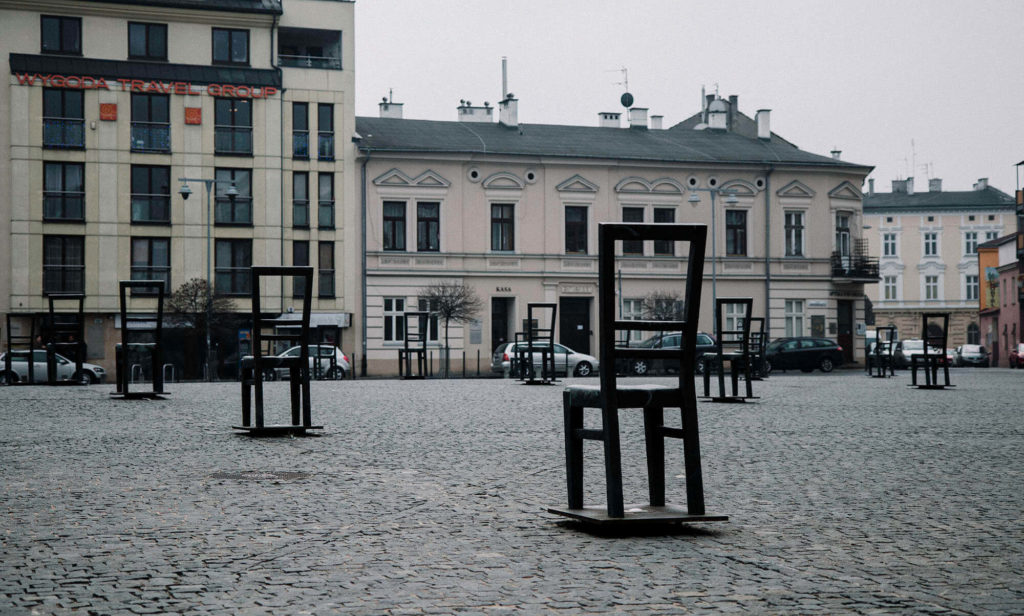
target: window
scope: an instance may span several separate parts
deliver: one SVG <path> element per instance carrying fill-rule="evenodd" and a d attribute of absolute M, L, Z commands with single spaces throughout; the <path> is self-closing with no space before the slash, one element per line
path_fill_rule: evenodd
<path fill-rule="evenodd" d="M 973 322 L 968 325 L 967 330 L 967 344 L 980 344 L 980 326 L 976 323 Z"/>
<path fill-rule="evenodd" d="M 160 280 L 164 282 L 165 292 L 169 293 L 171 289 L 169 250 L 170 238 L 163 238 L 132 237 L 131 242 L 131 280 Z M 133 290 L 133 294 L 156 293 L 156 289 L 148 288 L 138 288 Z"/>
<path fill-rule="evenodd" d="M 439 202 L 417 202 L 417 250 L 435 252 L 439 251 L 439 210 L 440 206 Z"/>
<path fill-rule="evenodd" d="M 82 51 L 81 30 L 81 19 L 79 18 L 43 15 L 41 19 L 41 53 L 50 54 L 81 55 Z"/>
<path fill-rule="evenodd" d="M 164 166 L 131 165 L 131 222 L 137 224 L 154 223 L 165 224 L 170 223 L 170 167 Z"/>
<path fill-rule="evenodd" d="M 437 312 L 439 309 L 439 300 L 435 298 L 432 300 L 425 298 L 418 299 L 418 310 L 431 313 L 427 318 L 427 338 L 428 342 L 438 342 L 438 324 L 439 322 Z"/>
<path fill-rule="evenodd" d="M 334 138 L 334 129 L 333 104 L 318 104 L 318 160 L 332 161 L 335 159 Z"/>
<path fill-rule="evenodd" d="M 215 154 L 242 155 L 252 155 L 252 124 L 251 101 L 246 99 L 238 99 L 216 98 L 215 103 L 215 121 L 214 148 Z"/>
<path fill-rule="evenodd" d="M 406 249 L 405 236 L 405 217 L 406 203 L 402 201 L 383 201 L 383 250 L 403 251 Z"/>
<path fill-rule="evenodd" d="M 79 90 L 43 89 L 43 147 L 50 149 L 80 149 L 85 147 L 85 133 L 83 92 Z"/>
<path fill-rule="evenodd" d="M 335 224 L 334 177 L 332 173 L 322 172 L 318 174 L 318 228 L 323 229 L 335 229 Z"/>
<path fill-rule="evenodd" d="M 132 93 L 131 98 L 131 151 L 148 152 L 171 152 L 170 135 L 169 96 L 162 94 L 148 94 Z"/>
<path fill-rule="evenodd" d="M 128 59 L 137 59 L 153 61 L 167 61 L 167 24 L 135 23 L 129 22 L 128 27 Z"/>
<path fill-rule="evenodd" d="M 978 234 L 976 231 L 969 231 L 964 233 L 964 255 L 973 255 L 977 254 Z"/>
<path fill-rule="evenodd" d="M 304 228 L 309 228 L 308 174 L 305 172 L 294 172 L 292 176 L 293 181 L 292 212 L 292 219 L 293 227 Z"/>
<path fill-rule="evenodd" d="M 43 255 L 43 295 L 54 293 L 84 293 L 84 238 L 80 236 L 44 236 Z"/>
<path fill-rule="evenodd" d="M 925 288 L 925 300 L 939 300 L 938 285 L 938 281 L 939 277 L 936 275 L 927 275 L 924 280 Z"/>
<path fill-rule="evenodd" d="M 302 240 L 294 240 L 292 244 L 293 251 L 292 262 L 293 266 L 309 266 L 309 242 Z M 305 289 L 305 278 L 298 276 L 292 276 L 292 298 L 300 298 L 304 297 Z"/>
<path fill-rule="evenodd" d="M 309 159 L 309 128 L 308 103 L 304 102 L 296 102 L 292 104 L 293 119 L 292 117 L 293 158 L 300 159 Z"/>
<path fill-rule="evenodd" d="M 405 298 L 384 298 L 384 333 L 383 340 L 386 342 L 396 342 L 404 340 L 404 322 Z"/>
<path fill-rule="evenodd" d="M 924 242 L 923 246 L 924 252 L 924 256 L 938 256 L 938 232 L 926 232 L 924 235 Z"/>
<path fill-rule="evenodd" d="M 723 328 L 728 331 L 740 331 L 743 327 L 743 322 L 746 315 L 745 306 L 737 304 L 726 304 L 725 307 Z M 741 340 L 743 335 L 737 334 L 733 334 L 733 340 Z"/>
<path fill-rule="evenodd" d="M 621 320 L 643 320 L 643 300 L 639 298 L 622 299 L 621 312 Z M 643 339 L 645 332 L 640 330 L 629 330 L 627 342 L 636 342 Z"/>
<path fill-rule="evenodd" d="M 514 251 L 514 204 L 491 204 L 491 250 L 496 251 Z"/>
<path fill-rule="evenodd" d="M 804 256 L 804 212 L 799 212 L 789 211 L 785 213 L 785 252 L 786 256 Z"/>
<path fill-rule="evenodd" d="M 654 254 L 659 255 L 673 256 L 675 253 L 675 242 L 670 240 L 655 240 L 653 244 Z M 655 208 L 653 214 L 655 223 L 675 223 L 675 209 L 671 208 Z"/>
<path fill-rule="evenodd" d="M 323 298 L 331 298 L 335 297 L 335 274 L 334 251 L 334 243 L 331 241 L 320 241 L 318 247 L 318 297 Z"/>
<path fill-rule="evenodd" d="M 790 337 L 796 337 L 803 336 L 804 328 L 803 324 L 804 320 L 804 300 L 786 300 L 784 313 L 785 321 L 785 336 Z"/>
<path fill-rule="evenodd" d="M 246 295 L 251 293 L 251 280 L 250 269 L 252 265 L 252 239 L 217 239 L 215 247 L 215 293 L 225 295 Z"/>
<path fill-rule="evenodd" d="M 898 299 L 897 294 L 897 276 L 883 276 L 883 287 L 884 299 L 888 301 L 894 301 Z"/>
<path fill-rule="evenodd" d="M 213 56 L 212 60 L 214 64 L 230 64 L 249 65 L 249 31 L 243 30 L 213 28 Z"/>
<path fill-rule="evenodd" d="M 998 231 L 992 230 L 989 231 L 986 231 L 985 238 L 985 242 L 990 241 L 998 238 Z"/>
<path fill-rule="evenodd" d="M 979 299 L 979 275 L 965 275 L 965 300 L 975 301 Z"/>
<path fill-rule="evenodd" d="M 742 210 L 726 210 L 726 254 L 730 256 L 747 256 L 746 238 L 747 212 Z"/>
<path fill-rule="evenodd" d="M 893 217 L 886 217 L 886 223 L 893 223 Z"/>
<path fill-rule="evenodd" d="M 893 257 L 897 256 L 897 233 L 885 233 L 883 236 L 883 256 L 889 256 Z"/>
<path fill-rule="evenodd" d="M 848 261 L 851 254 L 850 214 L 846 213 L 836 213 L 835 248 L 840 257 L 844 259 L 844 267 L 849 265 Z"/>
<path fill-rule="evenodd" d="M 583 206 L 565 206 L 565 252 L 568 253 L 586 254 L 588 250 L 587 241 L 587 207 Z"/>
<path fill-rule="evenodd" d="M 80 163 L 64 163 L 48 162 L 44 164 L 43 215 L 44 221 L 84 221 L 84 165 Z"/>
<path fill-rule="evenodd" d="M 635 223 L 642 223 L 644 220 L 644 208 L 640 207 L 623 207 L 622 212 L 622 221 L 626 223 L 634 222 Z M 643 255 L 644 251 L 643 240 L 624 240 L 622 243 L 622 255 Z"/>
<path fill-rule="evenodd" d="M 252 195 L 251 190 L 252 172 L 248 169 L 237 169 L 219 168 L 215 170 L 214 207 L 214 222 L 219 225 L 236 225 L 247 226 L 252 225 Z M 226 193 L 233 185 L 239 194 L 234 197 L 229 197 Z"/>

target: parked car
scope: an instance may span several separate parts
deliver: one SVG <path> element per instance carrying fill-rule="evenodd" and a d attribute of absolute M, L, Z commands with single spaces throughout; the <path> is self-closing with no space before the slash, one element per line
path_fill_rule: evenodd
<path fill-rule="evenodd" d="M 831 371 L 844 362 L 843 349 L 835 341 L 823 338 L 809 337 L 790 337 L 774 340 L 767 346 L 765 354 L 765 372 L 769 373 L 775 370 L 799 369 L 803 372 L 811 372 L 817 368 L 826 373 Z"/>
<path fill-rule="evenodd" d="M 966 344 L 957 347 L 954 351 L 954 366 L 971 366 L 988 367 L 990 363 L 990 353 L 983 345 Z"/>
<path fill-rule="evenodd" d="M 627 350 L 619 355 L 626 355 L 618 369 L 619 374 L 627 374 L 643 375 L 662 372 L 679 373 L 679 360 L 672 359 L 629 358 Z M 681 342 L 681 333 L 660 334 L 653 336 L 631 346 L 637 348 L 648 348 L 679 349 Z M 715 348 L 715 339 L 709 334 L 700 331 L 697 335 L 695 354 L 695 374 L 703 374 L 704 365 L 700 358 L 706 352 L 713 352 Z"/>
<path fill-rule="evenodd" d="M 1024 368 L 1024 343 L 1017 343 L 1014 348 L 1010 351 L 1008 358 L 1010 368 Z"/>
<path fill-rule="evenodd" d="M 921 339 L 909 339 L 898 342 L 894 353 L 896 366 L 902 368 L 909 368 L 912 363 L 912 358 L 916 355 L 924 355 L 924 341 Z M 954 357 L 952 351 L 946 350 L 946 359 L 952 366 Z M 930 347 L 928 352 L 929 354 L 940 355 L 942 351 L 934 347 Z"/>
<path fill-rule="evenodd" d="M 106 377 L 106 372 L 101 366 L 82 362 L 82 373 L 76 373 L 76 364 L 59 353 L 55 353 L 57 365 L 57 380 L 75 380 L 85 385 L 102 383 Z M 11 351 L 11 369 L 13 382 L 28 382 L 29 376 L 29 350 Z M 46 351 L 37 349 L 34 353 L 33 360 L 33 383 L 47 383 L 47 368 Z M 1 353 L 0 358 L 0 383 L 7 383 L 6 362 L 6 353 Z"/>
<path fill-rule="evenodd" d="M 309 345 L 310 379 L 316 378 L 317 373 L 321 379 L 332 380 L 342 380 L 349 374 L 350 368 L 349 358 L 337 347 L 329 345 Z M 269 368 L 264 371 L 264 381 L 270 381 L 289 378 L 289 369 L 285 367 Z M 276 357 L 298 357 L 301 352 L 301 346 L 294 346 L 277 355 Z M 333 353 L 336 365 L 332 367 L 329 362 Z"/>
<path fill-rule="evenodd" d="M 598 360 L 593 356 L 577 352 L 563 345 L 554 343 L 554 360 L 556 376 L 565 376 L 570 375 L 583 377 L 595 374 L 600 366 Z M 521 342 L 517 343 L 501 343 L 493 352 L 491 366 L 492 372 L 499 373 L 507 376 L 511 376 L 511 365 L 514 358 L 517 345 L 525 347 L 526 343 Z M 541 352 L 534 352 L 532 360 L 533 370 L 541 371 Z M 539 346 L 535 342 L 534 347 Z"/>

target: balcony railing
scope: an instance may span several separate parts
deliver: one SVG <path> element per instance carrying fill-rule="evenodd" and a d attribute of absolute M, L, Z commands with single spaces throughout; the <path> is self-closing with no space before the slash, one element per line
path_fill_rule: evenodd
<path fill-rule="evenodd" d="M 335 149 L 334 132 L 318 132 L 318 160 L 333 161 L 335 158 Z"/>
<path fill-rule="evenodd" d="M 215 129 L 215 154 L 227 154 L 248 155 L 252 155 L 252 127 L 217 126 Z"/>
<path fill-rule="evenodd" d="M 45 221 L 84 221 L 84 193 L 80 192 L 60 191 L 45 191 L 43 203 L 44 209 L 43 216 Z"/>
<path fill-rule="evenodd" d="M 45 294 L 72 293 L 84 293 L 84 265 L 44 265 L 43 290 Z"/>
<path fill-rule="evenodd" d="M 279 66 L 285 67 L 308 68 L 342 70 L 341 58 L 332 57 L 291 55 L 279 54 Z"/>
<path fill-rule="evenodd" d="M 832 278 L 867 281 L 879 281 L 879 264 L 877 258 L 857 255 L 842 255 L 838 252 L 833 252 L 831 258 Z"/>
<path fill-rule="evenodd" d="M 293 130 L 293 158 L 302 159 L 309 159 L 309 135 L 308 131 Z"/>
<path fill-rule="evenodd" d="M 230 295 L 246 295 L 251 293 L 251 267 L 235 267 L 229 268 L 217 267 L 215 274 L 215 289 L 217 294 Z"/>
<path fill-rule="evenodd" d="M 132 195 L 131 202 L 131 221 L 134 223 L 170 223 L 170 195 Z"/>
<path fill-rule="evenodd" d="M 53 149 L 80 149 L 85 147 L 85 126 L 84 119 L 52 118 L 43 118 L 43 147 Z"/>
<path fill-rule="evenodd" d="M 164 266 L 131 266 L 131 280 L 159 280 L 164 281 L 164 287 L 166 292 L 170 292 L 170 267 Z M 132 295 L 154 295 L 158 293 L 157 287 L 137 287 L 132 290 Z"/>
<path fill-rule="evenodd" d="M 154 152 L 167 153 L 171 152 L 170 137 L 170 126 L 165 123 L 131 122 L 131 150 L 139 152 Z"/>
<path fill-rule="evenodd" d="M 318 298 L 331 298 L 335 297 L 335 270 L 331 269 L 322 269 L 319 271 L 318 282 Z"/>
<path fill-rule="evenodd" d="M 320 201 L 318 205 L 318 228 L 323 229 L 331 229 L 335 228 L 334 209 L 334 201 Z"/>

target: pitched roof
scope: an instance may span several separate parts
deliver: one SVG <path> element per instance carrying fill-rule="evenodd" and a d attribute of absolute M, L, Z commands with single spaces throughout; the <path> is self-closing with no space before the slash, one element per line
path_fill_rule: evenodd
<path fill-rule="evenodd" d="M 749 163 L 823 167 L 868 172 L 871 168 L 803 151 L 782 140 L 765 141 L 722 131 L 629 129 L 537 124 L 522 124 L 515 128 L 496 123 L 419 120 L 388 118 L 356 117 L 356 128 L 361 138 L 358 148 L 382 152 L 488 154 L 693 163 Z"/>
<path fill-rule="evenodd" d="M 1013 209 L 1015 205 L 1012 196 L 990 186 L 980 190 L 960 191 L 933 191 L 910 194 L 902 192 L 865 194 L 863 201 L 864 212 L 879 211 L 924 211 L 970 209 Z"/>
<path fill-rule="evenodd" d="M 279 15 L 283 14 L 281 0 L 85 0 L 91 2 L 98 2 L 112 4 L 125 4 L 166 7 L 183 9 L 208 10 L 232 12 L 275 14 Z"/>

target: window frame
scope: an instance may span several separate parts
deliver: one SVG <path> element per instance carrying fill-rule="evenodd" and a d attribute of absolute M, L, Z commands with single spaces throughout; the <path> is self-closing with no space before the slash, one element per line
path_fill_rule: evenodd
<path fill-rule="evenodd" d="M 71 293 L 84 293 L 85 273 L 85 236 L 79 235 L 43 235 L 42 269 L 43 273 L 42 295 L 47 296 L 52 294 Z M 59 263 L 48 262 L 50 246 L 58 243 L 60 247 L 60 256 Z M 55 274 L 60 283 L 55 288 L 49 283 Z M 72 256 L 72 249 L 77 253 L 77 264 Z M 74 283 L 77 276 L 77 284 Z"/>
<path fill-rule="evenodd" d="M 293 171 L 292 176 L 292 227 L 308 229 L 310 226 L 309 220 L 310 216 L 309 191 L 309 172 L 303 171 Z M 303 212 L 302 216 L 297 216 L 296 212 Z M 302 194 L 300 196 L 298 189 L 300 186 Z M 304 222 L 298 222 L 301 217 Z"/>
<path fill-rule="evenodd" d="M 223 226 L 249 227 L 253 226 L 253 201 L 252 192 L 253 170 L 248 168 L 215 167 L 214 196 L 214 226 Z M 239 193 L 233 200 L 224 194 L 230 186 L 234 186 Z M 248 216 L 239 216 L 239 208 L 246 208 Z M 245 178 L 244 185 L 240 185 L 240 177 Z M 226 207 L 229 216 L 225 217 L 223 213 Z"/>
<path fill-rule="evenodd" d="M 336 256 L 335 245 L 334 241 L 319 241 L 317 245 L 318 249 L 318 298 L 327 299 L 336 297 L 335 280 L 335 276 L 336 272 L 335 263 Z"/>
<path fill-rule="evenodd" d="M 564 226 L 565 242 L 564 249 L 566 254 L 583 255 L 588 255 L 589 208 L 585 205 L 564 205 Z M 572 219 L 571 214 L 580 215 L 580 219 Z"/>
<path fill-rule="evenodd" d="M 805 245 L 806 213 L 801 210 L 784 210 L 785 257 L 806 257 Z"/>
<path fill-rule="evenodd" d="M 83 56 L 83 42 L 82 21 L 81 17 L 74 17 L 55 15 L 40 15 L 40 53 L 50 55 L 60 55 Z M 47 39 L 46 32 L 46 24 L 47 20 L 56 20 L 58 30 L 57 34 L 60 41 L 58 49 L 47 49 L 46 44 Z M 77 35 L 77 48 L 65 48 L 65 37 L 67 33 L 64 26 L 74 24 Z"/>
<path fill-rule="evenodd" d="M 655 207 L 653 210 L 653 223 L 675 223 L 676 213 L 676 208 L 672 207 Z M 653 254 L 657 256 L 675 256 L 675 252 L 676 242 L 672 240 L 653 240 Z"/>
<path fill-rule="evenodd" d="M 335 208 L 335 191 L 334 174 L 329 172 L 319 172 L 317 178 L 318 182 L 318 229 L 336 229 Z"/>
<path fill-rule="evenodd" d="M 298 267 L 309 266 L 310 262 L 309 257 L 310 242 L 307 240 L 292 240 L 292 265 Z M 304 298 L 304 288 L 305 278 L 301 276 L 292 276 L 292 298 Z"/>
<path fill-rule="evenodd" d="M 440 252 L 440 201 L 416 201 L 417 213 L 417 252 Z M 424 214 L 424 207 L 435 209 L 432 215 L 428 212 Z"/>
<path fill-rule="evenodd" d="M 417 310 L 430 313 L 427 317 L 427 343 L 437 343 L 439 339 L 439 320 L 437 312 L 439 307 L 439 299 L 435 298 L 417 298 Z"/>
<path fill-rule="evenodd" d="M 146 165 L 132 164 L 130 168 L 130 221 L 132 225 L 170 225 L 172 216 L 171 207 L 171 167 L 167 165 Z M 166 177 L 166 193 L 156 192 L 160 188 L 159 181 L 164 178 L 154 178 L 155 171 L 162 171 Z M 153 216 L 154 203 L 165 208 L 166 216 L 161 218 Z M 137 171 L 146 171 L 145 187 L 136 185 Z M 148 217 L 136 217 L 137 203 L 139 208 L 144 206 L 149 215 Z"/>
<path fill-rule="evenodd" d="M 964 250 L 964 256 L 977 256 L 977 247 L 979 243 L 978 238 L 978 231 L 965 231 L 963 244 Z"/>
<path fill-rule="evenodd" d="M 310 156 L 309 139 L 309 103 L 305 101 L 294 101 L 292 105 L 292 158 L 300 160 L 309 160 Z M 300 116 L 302 120 L 302 127 L 298 127 Z"/>
<path fill-rule="evenodd" d="M 930 274 L 923 276 L 924 296 L 925 301 L 937 301 L 940 299 L 939 294 L 939 283 L 940 279 L 939 275 Z"/>
<path fill-rule="evenodd" d="M 406 297 L 383 297 L 383 324 L 382 341 L 385 343 L 399 343 L 404 341 L 404 317 Z"/>
<path fill-rule="evenodd" d="M 43 114 L 42 118 L 43 128 L 42 148 L 47 149 L 68 149 L 81 150 L 85 149 L 84 91 L 80 90 L 53 88 L 43 88 Z M 68 108 L 77 106 L 77 116 L 70 115 Z M 59 109 L 52 109 L 55 95 L 59 100 Z M 59 139 L 52 138 L 55 132 L 59 133 Z"/>
<path fill-rule="evenodd" d="M 252 156 L 254 152 L 253 143 L 253 106 L 252 99 L 221 97 L 214 97 L 214 154 L 232 156 Z M 247 117 L 247 122 L 238 120 L 243 108 Z M 225 137 L 229 143 L 224 145 Z M 223 123 L 227 119 L 231 123 Z"/>
<path fill-rule="evenodd" d="M 130 280 L 163 280 L 165 284 L 165 292 L 171 292 L 171 237 L 130 236 Z M 164 243 L 165 264 L 154 263 L 154 248 L 157 243 Z M 138 265 L 136 249 L 140 242 L 145 242 L 146 261 L 144 265 Z M 132 294 L 145 295 L 155 295 L 159 292 L 154 287 L 137 287 L 132 290 Z"/>
<path fill-rule="evenodd" d="M 130 149 L 134 152 L 171 154 L 170 109 L 170 99 L 168 94 L 144 93 L 138 93 L 132 92 L 130 102 L 131 122 Z M 136 119 L 137 101 L 145 101 L 146 119 Z M 158 113 L 154 113 L 154 104 L 157 100 L 162 103 L 163 109 L 157 109 Z M 158 118 L 154 120 L 154 116 L 164 115 L 165 119 L 162 121 Z M 136 139 L 137 131 L 144 138 Z M 143 145 L 137 145 L 137 141 L 142 141 Z"/>
<path fill-rule="evenodd" d="M 636 205 L 623 205 L 621 209 L 621 217 L 623 223 L 643 223 L 645 218 L 645 207 Z M 645 252 L 644 240 L 621 240 L 621 247 L 622 255 L 627 256 L 644 256 Z M 639 214 L 639 220 L 629 220 L 637 214 Z"/>
<path fill-rule="evenodd" d="M 882 276 L 882 289 L 883 301 L 898 301 L 898 276 L 890 275 Z"/>
<path fill-rule="evenodd" d="M 215 266 L 215 279 L 214 290 L 216 294 L 231 296 L 251 296 L 252 238 L 216 238 L 214 250 Z M 230 260 L 229 264 L 221 264 L 222 247 L 228 248 Z M 225 276 L 229 279 L 228 290 L 224 290 L 218 282 Z M 247 249 L 248 255 L 248 262 L 244 264 L 245 258 L 240 258 L 239 248 Z"/>
<path fill-rule="evenodd" d="M 396 200 L 382 200 L 382 251 L 406 252 L 406 234 L 407 202 Z M 389 206 L 392 206 L 393 213 L 389 213 Z M 401 216 L 397 215 L 399 205 Z"/>
<path fill-rule="evenodd" d="M 935 257 L 939 256 L 939 233 L 936 231 L 923 231 L 922 245 L 923 257 Z"/>
<path fill-rule="evenodd" d="M 977 301 L 980 297 L 980 276 L 977 274 L 965 274 L 964 277 L 965 290 L 964 297 L 966 301 Z"/>
<path fill-rule="evenodd" d="M 129 21 L 127 25 L 128 27 L 128 37 L 127 44 L 128 48 L 127 59 L 132 60 L 157 61 L 168 61 L 168 25 L 163 23 L 141 22 L 135 22 Z M 145 53 L 141 54 L 133 54 L 132 49 L 132 30 L 139 27 L 143 28 L 143 33 Z M 163 34 L 163 40 L 162 53 L 151 53 L 152 43 L 151 30 L 162 30 Z"/>
<path fill-rule="evenodd" d="M 43 161 L 43 222 L 85 222 L 85 188 L 84 163 L 78 162 L 52 161 Z M 68 190 L 68 170 L 72 168 L 77 168 L 80 180 L 80 190 Z M 56 187 L 49 186 L 48 181 L 51 174 L 47 171 L 51 168 L 60 168 L 60 185 Z M 67 216 L 68 202 L 78 199 L 79 216 Z M 48 215 L 48 206 L 51 200 L 59 200 L 59 215 Z"/>
<path fill-rule="evenodd" d="M 246 29 L 224 28 L 213 27 L 211 35 L 211 64 L 218 65 L 249 66 L 251 54 L 251 42 L 250 31 Z M 245 57 L 245 61 L 233 60 L 235 43 L 234 35 L 239 33 L 244 33 Z M 218 33 L 227 35 L 227 59 L 218 59 L 217 54 L 218 45 L 217 42 Z"/>
<path fill-rule="evenodd" d="M 490 203 L 490 246 L 492 252 L 510 253 L 515 251 L 515 203 L 511 202 Z"/>
<path fill-rule="evenodd" d="M 318 133 L 317 152 L 317 159 L 321 161 L 335 161 L 335 130 L 334 107 L 333 103 L 318 103 L 317 108 L 317 129 Z M 325 110 L 327 113 L 325 117 Z M 327 126 L 325 130 L 325 123 Z"/>
<path fill-rule="evenodd" d="M 726 237 L 726 256 L 742 257 L 747 256 L 747 211 L 739 209 L 725 209 Z M 731 215 L 734 220 L 730 220 Z M 739 221 L 735 220 L 738 217 Z"/>
<path fill-rule="evenodd" d="M 804 322 L 806 317 L 804 300 L 792 299 L 786 299 L 784 306 L 785 332 L 785 337 L 800 337 L 804 336 Z"/>

